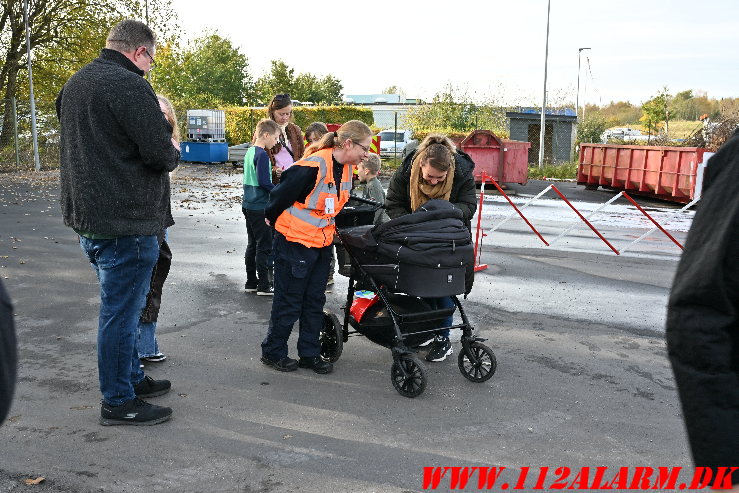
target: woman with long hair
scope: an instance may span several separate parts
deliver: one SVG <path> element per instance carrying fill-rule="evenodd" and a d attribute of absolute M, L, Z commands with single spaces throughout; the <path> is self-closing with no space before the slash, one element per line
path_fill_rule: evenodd
<path fill-rule="evenodd" d="M 390 181 L 385 203 L 385 211 L 391 219 L 412 213 L 431 199 L 442 199 L 450 202 L 462 212 L 467 228 L 471 230 L 471 219 L 476 210 L 477 204 L 475 184 L 473 175 L 474 163 L 468 155 L 457 149 L 447 136 L 439 134 L 430 134 L 421 143 L 414 152 L 408 155 Z M 435 338 L 429 342 L 430 346 L 426 361 L 442 361 L 453 352 L 448 329 L 437 331 Z M 451 308 L 455 306 L 453 300 L 448 297 L 425 299 L 434 308 Z M 446 327 L 453 325 L 453 321 L 451 316 L 441 324 Z"/>
<path fill-rule="evenodd" d="M 280 183 L 270 192 L 270 200 L 265 210 L 266 221 L 276 229 L 273 246 L 274 264 L 274 296 L 267 335 L 262 344 L 262 363 L 280 371 L 294 371 L 299 367 L 312 369 L 316 373 L 326 374 L 332 371 L 332 364 L 321 359 L 319 336 L 323 321 L 323 309 L 325 302 L 325 292 L 335 231 L 335 217 L 347 202 L 352 185 L 353 166 L 358 165 L 367 155 L 371 141 L 371 129 L 361 121 L 353 120 L 341 126 L 338 131 L 325 134 L 320 141 L 309 146 L 304 157 L 284 172 Z M 289 358 L 287 343 L 294 323 L 300 320 L 297 346 L 299 361 Z"/>
<path fill-rule="evenodd" d="M 267 107 L 268 118 L 277 123 L 281 130 L 277 144 L 267 152 L 273 165 L 276 178 L 280 177 L 282 172 L 291 166 L 295 162 L 302 158 L 305 150 L 303 136 L 300 127 L 293 123 L 293 108 L 291 98 L 289 94 L 277 94 L 272 99 Z"/>

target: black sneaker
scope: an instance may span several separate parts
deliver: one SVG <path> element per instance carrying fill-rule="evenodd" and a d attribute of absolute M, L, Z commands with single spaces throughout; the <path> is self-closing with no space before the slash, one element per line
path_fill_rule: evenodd
<path fill-rule="evenodd" d="M 278 361 L 272 360 L 265 356 L 261 356 L 261 362 L 266 365 L 271 367 L 279 371 L 286 372 L 295 371 L 298 367 L 298 363 L 296 360 L 286 357 Z"/>
<path fill-rule="evenodd" d="M 426 357 L 426 361 L 435 362 L 444 361 L 448 355 L 453 354 L 453 348 L 448 337 L 436 336 L 434 340 L 430 345 L 430 349 Z"/>
<path fill-rule="evenodd" d="M 249 293 L 258 291 L 257 290 L 257 282 L 253 282 L 247 281 L 244 286 L 245 292 Z"/>
<path fill-rule="evenodd" d="M 257 288 L 256 293 L 259 296 L 273 296 L 274 294 L 274 290 L 272 286 L 269 286 L 265 288 Z"/>
<path fill-rule="evenodd" d="M 311 369 L 315 372 L 319 374 L 327 374 L 331 372 L 333 368 L 333 364 L 329 362 L 324 360 L 319 356 L 314 357 L 301 357 L 298 366 L 301 368 Z"/>
<path fill-rule="evenodd" d="M 168 392 L 171 388 L 171 382 L 168 380 L 155 380 L 149 376 L 145 376 L 144 380 L 134 386 L 135 395 L 139 398 L 148 398 L 162 395 Z"/>
<path fill-rule="evenodd" d="M 101 425 L 107 426 L 116 425 L 132 425 L 143 426 L 161 423 L 170 419 L 172 415 L 172 408 L 153 405 L 138 398 L 134 398 L 119 406 L 111 406 L 103 402 L 101 404 L 101 416 L 99 421 Z"/>

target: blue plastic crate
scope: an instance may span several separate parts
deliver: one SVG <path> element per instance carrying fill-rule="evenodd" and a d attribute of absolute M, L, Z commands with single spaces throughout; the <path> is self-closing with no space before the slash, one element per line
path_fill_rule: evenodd
<path fill-rule="evenodd" d="M 188 142 L 180 143 L 181 151 L 181 161 L 188 162 L 200 162 L 205 163 L 226 162 L 228 158 L 228 144 L 224 142 Z"/>

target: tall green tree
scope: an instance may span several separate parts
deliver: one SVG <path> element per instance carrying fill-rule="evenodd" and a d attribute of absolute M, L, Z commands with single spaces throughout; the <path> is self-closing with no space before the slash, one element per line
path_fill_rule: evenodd
<path fill-rule="evenodd" d="M 104 44 L 110 28 L 121 19 L 128 18 L 144 19 L 146 9 L 144 0 L 29 0 L 29 20 L 30 42 L 33 53 L 34 92 L 37 103 L 37 112 L 40 123 L 53 119 L 53 102 L 62 86 L 70 76 L 82 66 L 95 58 Z M 8 100 L 13 97 L 25 103 L 28 99 L 29 92 L 23 11 L 23 0 L 1 0 L 2 12 L 0 16 L 0 55 L 2 59 L 2 69 L 0 73 L 0 97 Z M 171 0 L 148 0 L 149 24 L 160 39 L 167 36 L 175 36 L 178 30 L 176 15 L 171 7 Z M 12 121 L 11 106 L 6 104 L 0 140 L 11 131 Z"/>
<path fill-rule="evenodd" d="M 440 92 L 433 97 L 430 103 L 418 106 L 409 111 L 406 122 L 415 130 L 422 131 L 457 132 L 466 132 L 477 128 L 490 130 L 498 135 L 505 136 L 508 132 L 506 128 L 505 109 L 493 104 L 477 104 L 464 92 L 449 84 Z"/>
<path fill-rule="evenodd" d="M 309 73 L 300 73 L 296 75 L 295 70 L 281 60 L 272 60 L 270 71 L 258 79 L 255 85 L 256 100 L 266 105 L 275 94 L 289 93 L 292 99 L 304 102 L 309 102 L 328 105 L 341 103 L 343 86 L 340 80 L 331 75 L 322 77 Z"/>
<path fill-rule="evenodd" d="M 642 117 L 639 119 L 647 130 L 649 136 L 656 134 L 662 126 L 663 122 L 667 121 L 669 117 L 668 110 L 668 101 L 670 97 L 666 87 L 659 94 L 646 102 L 642 106 Z"/>
<path fill-rule="evenodd" d="M 286 93 L 290 94 L 293 99 L 297 99 L 294 94 L 295 92 L 295 71 L 291 68 L 282 60 L 273 60 L 271 63 L 271 68 L 269 72 L 258 79 L 255 85 L 255 95 L 258 102 L 266 105 L 272 98 L 276 94 Z"/>
<path fill-rule="evenodd" d="M 223 106 L 232 105 L 237 106 L 252 102 L 250 98 L 253 82 L 248 70 L 248 60 L 232 42 L 216 33 L 210 33 L 194 42 L 191 48 L 181 50 L 175 42 L 162 46 L 157 55 L 157 68 L 151 72 L 150 80 L 156 91 L 164 93 L 180 106 L 184 105 L 190 108 Z"/>
<path fill-rule="evenodd" d="M 81 47 L 81 40 L 74 35 L 75 31 L 87 31 L 96 16 L 105 17 L 105 10 L 91 0 L 32 0 L 28 6 L 28 18 L 31 49 L 39 52 L 59 46 L 75 52 Z M 2 67 L 0 71 L 0 96 L 7 101 L 20 95 L 28 94 L 26 45 L 23 0 L 3 0 L 0 18 L 0 55 L 2 59 Z M 13 121 L 11 105 L 6 103 L 3 118 L 3 125 L 0 131 L 0 141 L 5 141 L 12 130 Z M 39 85 L 41 90 L 45 85 Z"/>

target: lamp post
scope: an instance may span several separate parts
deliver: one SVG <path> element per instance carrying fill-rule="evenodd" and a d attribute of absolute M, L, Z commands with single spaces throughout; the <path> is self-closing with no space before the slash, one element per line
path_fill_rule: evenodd
<path fill-rule="evenodd" d="M 540 135 L 538 163 L 539 169 L 543 168 L 544 149 L 545 131 L 545 111 L 547 99 L 547 75 L 548 53 L 549 30 L 550 10 L 551 0 L 548 0 L 547 17 L 546 42 L 545 47 L 544 79 L 544 87 L 540 123 Z"/>
<path fill-rule="evenodd" d="M 29 86 L 30 107 L 31 115 L 31 124 L 35 170 L 40 172 L 41 168 L 38 147 L 37 127 L 35 101 L 33 84 L 32 65 L 31 47 L 30 42 L 29 16 L 28 9 L 28 0 L 24 0 L 23 8 L 24 10 L 24 17 L 27 61 L 28 66 Z"/>
<path fill-rule="evenodd" d="M 586 47 L 578 48 L 578 66 L 577 83 L 576 106 L 576 123 L 579 116 L 579 101 L 580 83 L 581 61 L 581 52 L 584 50 L 589 50 L 592 48 Z"/>

